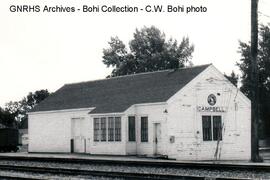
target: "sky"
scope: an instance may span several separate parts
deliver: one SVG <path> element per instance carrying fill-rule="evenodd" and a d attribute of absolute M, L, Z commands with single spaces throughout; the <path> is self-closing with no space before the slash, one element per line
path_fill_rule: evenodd
<path fill-rule="evenodd" d="M 52 93 L 65 84 L 105 78 L 112 71 L 102 63 L 102 50 L 108 47 L 108 42 L 112 36 L 117 36 L 127 44 L 132 38 L 136 28 L 155 26 L 165 33 L 167 38 L 172 37 L 180 42 L 184 36 L 188 36 L 195 47 L 192 62 L 196 65 L 212 63 L 223 73 L 229 74 L 232 70 L 240 73 L 235 64 L 241 58 L 238 49 L 240 40 L 246 42 L 250 41 L 250 0 L 171 0 L 167 1 L 161 0 L 87 0 L 18 0 L 14 1 L 6 0 L 0 0 L 0 75 L 1 79 L 0 94 L 0 106 L 3 107 L 7 102 L 20 100 L 30 92 L 42 89 L 47 89 Z M 168 5 L 190 7 L 198 7 L 203 6 L 207 8 L 207 12 L 188 13 L 148 13 L 144 12 L 132 13 L 85 13 L 81 12 L 69 13 L 37 13 L 33 12 L 27 13 L 10 12 L 10 5 L 38 5 L 42 8 L 46 6 L 74 6 L 79 9 L 84 5 L 119 5 L 138 6 L 143 9 L 146 5 L 163 5 L 165 9 Z M 259 23 L 270 23 L 270 2 L 266 0 L 259 0 Z"/>

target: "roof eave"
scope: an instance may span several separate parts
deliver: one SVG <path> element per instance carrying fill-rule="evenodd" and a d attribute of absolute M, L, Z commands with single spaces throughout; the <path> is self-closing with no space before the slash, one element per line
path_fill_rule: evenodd
<path fill-rule="evenodd" d="M 91 110 L 95 109 L 95 107 L 91 107 L 87 108 L 83 108 L 67 109 L 56 110 L 40 111 L 29 112 L 26 114 L 31 115 L 42 114 L 55 113 L 59 113 L 63 112 L 61 113 L 67 112 L 71 112 L 86 111 L 93 111 Z"/>

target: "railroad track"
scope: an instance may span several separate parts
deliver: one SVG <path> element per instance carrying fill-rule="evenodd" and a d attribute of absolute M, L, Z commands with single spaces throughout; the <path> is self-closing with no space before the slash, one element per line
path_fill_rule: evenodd
<path fill-rule="evenodd" d="M 10 171 L 27 173 L 32 174 L 45 174 L 69 176 L 79 176 L 104 177 L 126 179 L 174 179 L 215 180 L 224 180 L 237 179 L 235 178 L 215 178 L 216 174 L 212 177 L 207 177 L 204 175 L 199 176 L 181 175 L 173 173 L 162 174 L 154 172 L 150 174 L 144 172 L 116 170 L 114 167 L 119 166 L 123 166 L 119 169 L 127 167 L 138 168 L 151 168 L 164 169 L 168 168 L 177 169 L 182 169 L 201 170 L 215 171 L 216 170 L 221 172 L 225 170 L 233 173 L 235 171 L 242 171 L 259 172 L 262 174 L 266 172 L 270 172 L 270 166 L 262 164 L 247 164 L 211 163 L 189 162 L 184 162 L 156 160 L 135 160 L 127 159 L 129 160 L 111 159 L 90 159 L 74 158 L 52 157 L 38 157 L 16 156 L 0 156 L 0 160 L 4 160 L 12 162 L 14 161 L 14 165 L 12 164 L 0 164 L 0 171 L 3 170 Z M 84 164 L 84 166 L 93 165 L 100 165 L 111 166 L 113 170 L 107 171 L 107 169 L 99 170 L 101 169 L 90 170 L 81 168 Z M 56 167 L 39 166 L 37 167 L 32 164 L 31 163 L 58 163 L 63 164 L 60 168 Z M 69 164 L 82 165 L 75 167 L 68 167 Z M 15 178 L 1 178 L 0 175 L 0 179 L 13 179 Z M 27 161 L 31 164 L 27 165 Z M 246 177 L 241 179 L 247 179 Z"/>
<path fill-rule="evenodd" d="M 229 170 L 240 170 L 265 171 L 270 172 L 270 166 L 260 163 L 255 164 L 249 163 L 251 164 L 226 163 L 212 162 L 214 163 L 204 162 L 182 162 L 172 161 L 140 160 L 126 160 L 104 159 L 90 159 L 72 158 L 50 157 L 37 157 L 17 156 L 0 156 L 0 160 L 19 161 L 42 162 L 52 162 L 63 163 L 86 164 L 119 165 L 134 166 L 134 167 L 138 166 L 153 167 L 176 168 L 194 168 L 198 169 Z"/>
<path fill-rule="evenodd" d="M 0 175 L 0 179 L 3 180 L 13 180 L 11 179 L 20 180 L 34 180 L 35 179 L 36 180 L 36 178 L 32 178 L 26 177 L 28 178 L 24 177 L 16 177 L 18 176 L 14 177 L 16 176 L 4 175 Z"/>
<path fill-rule="evenodd" d="M 108 171 L 99 171 L 75 169 L 65 168 L 61 168 L 39 167 L 27 166 L 7 165 L 0 165 L 0 170 L 2 170 L 28 173 L 39 174 L 61 175 L 65 175 L 66 176 L 70 175 L 74 176 L 78 176 L 105 177 L 115 178 L 126 179 L 155 179 L 166 180 L 170 179 L 187 180 L 230 180 L 235 178 L 217 178 L 209 177 L 197 176 L 177 175 L 159 174 L 155 173 L 153 174 L 139 173 Z M 32 179 L 28 177 L 1 176 L 0 176 L 1 179 Z M 34 179 L 36 178 L 31 178 Z"/>

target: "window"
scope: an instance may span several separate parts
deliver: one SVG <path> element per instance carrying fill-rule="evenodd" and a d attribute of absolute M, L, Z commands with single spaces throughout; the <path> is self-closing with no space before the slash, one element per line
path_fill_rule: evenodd
<path fill-rule="evenodd" d="M 136 136 L 135 129 L 135 117 L 133 116 L 129 116 L 128 119 L 128 125 L 129 137 L 129 141 L 136 141 L 136 137 L 134 136 Z"/>
<path fill-rule="evenodd" d="M 221 116 L 213 116 L 213 140 L 222 140 L 222 129 Z"/>
<path fill-rule="evenodd" d="M 107 137 L 106 139 L 106 129 L 107 131 L 106 124 L 106 119 L 107 118 L 103 117 L 100 119 L 101 129 L 101 141 L 106 141 Z"/>
<path fill-rule="evenodd" d="M 213 141 L 222 140 L 222 129 L 221 116 L 202 116 L 202 120 L 203 136 L 203 141 L 210 141 L 215 140 Z"/>
<path fill-rule="evenodd" d="M 114 117 L 109 117 L 108 120 L 108 141 L 114 141 Z"/>
<path fill-rule="evenodd" d="M 148 142 L 148 117 L 141 117 L 141 142 Z"/>
<path fill-rule="evenodd" d="M 94 141 L 99 141 L 99 118 L 94 118 Z"/>
<path fill-rule="evenodd" d="M 212 139 L 211 120 L 211 116 L 202 116 L 203 130 L 203 140 L 206 141 L 211 141 Z"/>
<path fill-rule="evenodd" d="M 102 142 L 109 141 L 121 141 L 121 117 L 103 117 L 99 118 L 94 118 L 94 141 L 104 141 Z M 107 136 L 108 133 L 108 138 Z"/>
<path fill-rule="evenodd" d="M 115 141 L 121 141 L 121 118 L 119 117 L 115 117 Z"/>

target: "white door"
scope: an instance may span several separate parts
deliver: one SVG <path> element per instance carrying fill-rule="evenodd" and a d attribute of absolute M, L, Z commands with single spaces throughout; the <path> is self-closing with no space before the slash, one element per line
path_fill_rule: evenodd
<path fill-rule="evenodd" d="M 162 137 L 161 124 L 159 123 L 155 123 L 154 126 L 154 150 L 155 154 L 160 155 L 162 154 L 161 150 L 162 146 L 161 143 L 162 145 Z"/>
<path fill-rule="evenodd" d="M 82 133 L 83 133 L 83 120 L 81 119 L 73 119 L 72 127 L 73 131 L 74 148 L 74 152 L 81 153 L 85 152 L 85 144 L 86 142 L 84 137 Z"/>

